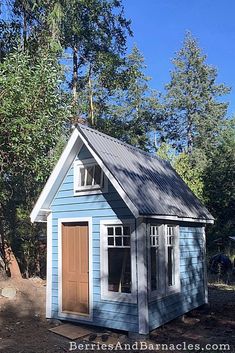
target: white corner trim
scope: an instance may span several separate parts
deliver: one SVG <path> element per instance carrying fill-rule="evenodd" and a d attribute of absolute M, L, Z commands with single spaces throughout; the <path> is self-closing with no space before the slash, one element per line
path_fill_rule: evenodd
<path fill-rule="evenodd" d="M 133 303 L 137 303 L 136 290 L 137 292 L 136 277 L 136 251 L 135 240 L 136 242 L 135 236 L 136 232 L 135 231 L 135 219 L 125 219 L 121 220 L 115 219 L 109 219 L 107 220 L 101 220 L 100 223 L 100 266 L 101 288 L 101 300 L 115 301 L 122 302 Z M 132 293 L 122 293 L 112 292 L 108 291 L 108 254 L 107 239 L 105 231 L 105 227 L 109 225 L 129 225 L 131 229 L 131 265 L 132 287 Z"/>
<path fill-rule="evenodd" d="M 168 215 L 170 216 L 162 215 L 143 215 L 144 218 L 156 219 L 163 220 L 167 220 L 188 222 L 199 223 L 210 224 L 214 224 L 214 220 L 210 219 L 198 219 L 187 217 L 182 217 L 174 216 Z"/>
<path fill-rule="evenodd" d="M 203 260 L 204 278 L 204 289 L 205 303 L 208 304 L 208 282 L 207 269 L 206 252 L 206 240 L 205 227 L 202 228 L 203 248 Z"/>
<path fill-rule="evenodd" d="M 46 318 L 52 318 L 52 213 L 50 213 L 47 217 L 47 255 L 46 282 Z"/>
<path fill-rule="evenodd" d="M 146 228 L 146 224 L 144 221 L 143 217 L 139 217 L 136 221 L 137 245 L 137 282 L 138 304 L 138 310 L 139 330 L 139 334 L 149 334 L 149 323 L 148 300 L 148 285 L 147 262 L 147 247 Z"/>
<path fill-rule="evenodd" d="M 95 159 L 96 161 L 104 172 L 107 177 L 113 185 L 115 189 L 116 189 L 120 196 L 126 204 L 128 208 L 129 208 L 135 217 L 138 217 L 139 215 L 138 209 L 137 208 L 129 198 L 126 194 L 125 192 L 117 181 L 104 164 L 100 158 L 95 151 L 94 151 L 80 131 L 78 131 L 78 133 L 84 144 Z"/>
<path fill-rule="evenodd" d="M 76 218 L 62 218 L 58 219 L 58 304 L 59 302 L 58 314 L 60 318 L 69 319 L 73 319 L 86 322 L 91 322 L 93 319 L 93 262 L 92 255 L 93 257 L 92 244 L 92 217 L 78 217 Z M 72 223 L 75 222 L 88 222 L 89 242 L 89 308 L 90 312 L 89 315 L 82 315 L 67 313 L 62 311 L 62 223 Z"/>
<path fill-rule="evenodd" d="M 36 221 L 39 214 L 42 209 L 48 209 L 52 200 L 58 189 L 66 174 L 74 159 L 76 155 L 79 151 L 82 146 L 81 139 L 78 138 L 78 131 L 79 130 L 75 129 L 72 134 L 63 152 L 45 185 L 30 215 L 31 221 L 32 223 Z"/>

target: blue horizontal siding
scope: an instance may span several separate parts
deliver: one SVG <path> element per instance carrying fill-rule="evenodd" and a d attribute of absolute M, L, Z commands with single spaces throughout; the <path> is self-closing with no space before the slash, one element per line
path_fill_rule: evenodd
<path fill-rule="evenodd" d="M 73 167 L 71 167 L 57 193 L 52 204 L 52 250 L 53 254 L 52 259 L 52 305 L 53 317 L 60 318 L 58 315 L 58 227 L 58 219 L 65 218 L 92 217 L 92 240 L 93 292 L 93 322 L 90 324 L 112 328 L 136 332 L 138 331 L 138 312 L 136 304 L 122 303 L 106 300 L 101 300 L 100 275 L 100 220 L 132 218 L 134 217 L 109 181 L 108 186 L 108 192 L 104 194 L 97 194 L 82 196 L 74 195 L 73 182 Z M 92 157 L 84 146 L 79 154 L 79 158 L 83 159 Z M 70 320 L 78 322 L 80 320 Z"/>
<path fill-rule="evenodd" d="M 181 292 L 153 301 L 149 302 L 149 324 L 150 330 L 160 326 L 165 323 L 205 303 L 204 290 L 204 278 L 203 255 L 203 245 L 202 228 L 198 227 L 180 227 L 180 270 Z"/>

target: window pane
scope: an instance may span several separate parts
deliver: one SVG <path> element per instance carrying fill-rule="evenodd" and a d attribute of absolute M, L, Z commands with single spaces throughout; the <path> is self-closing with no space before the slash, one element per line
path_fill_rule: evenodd
<path fill-rule="evenodd" d="M 168 239 L 168 244 L 170 245 L 174 245 L 174 236 L 169 236 Z"/>
<path fill-rule="evenodd" d="M 80 168 L 80 185 L 78 186 L 84 186 L 85 184 L 85 168 Z"/>
<path fill-rule="evenodd" d="M 131 263 L 130 248 L 108 248 L 108 290 L 114 292 L 127 293 L 131 293 Z"/>
<path fill-rule="evenodd" d="M 175 283 L 175 269 L 174 252 L 174 248 L 170 246 L 168 246 L 168 284 L 169 286 L 173 286 Z"/>
<path fill-rule="evenodd" d="M 114 235 L 114 231 L 113 227 L 108 227 L 108 235 Z"/>
<path fill-rule="evenodd" d="M 93 176 L 94 166 L 90 166 L 92 167 L 87 167 L 87 176 L 86 185 L 89 186 L 87 185 L 92 185 Z"/>
<path fill-rule="evenodd" d="M 130 237 L 123 237 L 123 245 L 126 246 L 130 246 Z"/>
<path fill-rule="evenodd" d="M 94 185 L 99 185 L 103 184 L 101 182 L 101 170 L 100 166 L 96 165 L 95 164 L 94 177 Z"/>
<path fill-rule="evenodd" d="M 130 227 L 128 226 L 124 226 L 123 229 L 123 235 L 130 235 Z"/>
<path fill-rule="evenodd" d="M 115 235 L 122 235 L 122 227 L 115 227 Z"/>
<path fill-rule="evenodd" d="M 116 237 L 115 240 L 115 245 L 118 246 L 122 246 L 122 237 Z"/>
<path fill-rule="evenodd" d="M 157 290 L 159 287 L 159 252 L 158 248 L 151 248 L 151 254 L 150 252 L 151 260 L 150 258 L 151 264 L 151 291 Z"/>
<path fill-rule="evenodd" d="M 114 245 L 114 238 L 112 237 L 108 237 L 108 245 Z"/>

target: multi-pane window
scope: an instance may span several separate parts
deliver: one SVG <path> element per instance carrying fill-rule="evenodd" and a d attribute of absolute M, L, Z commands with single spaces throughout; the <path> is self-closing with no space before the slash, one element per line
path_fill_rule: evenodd
<path fill-rule="evenodd" d="M 94 159 L 86 159 L 88 160 L 79 161 L 75 161 L 74 166 L 74 188 L 75 192 L 81 193 L 81 191 L 84 192 L 89 192 L 93 193 L 98 192 L 104 187 L 104 175 L 102 170 L 100 166 L 96 163 Z"/>
<path fill-rule="evenodd" d="M 98 188 L 102 187 L 103 181 L 103 173 L 99 165 L 95 164 L 91 165 L 88 165 L 80 166 L 78 172 L 78 189 L 84 189 L 86 188 L 91 189 Z"/>
<path fill-rule="evenodd" d="M 159 281 L 159 274 L 160 276 L 159 267 L 160 260 L 159 247 L 160 244 L 159 239 L 159 226 L 151 226 L 150 229 L 150 252 L 151 272 L 151 290 L 154 291 L 158 289 L 160 284 Z"/>
<path fill-rule="evenodd" d="M 111 225 L 106 227 L 107 234 L 108 262 L 108 291 L 114 292 L 125 293 L 131 293 L 131 250 L 130 239 L 131 235 L 130 226 L 115 225 Z"/>
<path fill-rule="evenodd" d="M 132 219 L 119 220 L 115 219 L 116 220 L 104 220 L 100 221 L 100 234 L 101 236 L 100 243 L 101 279 L 101 298 L 104 300 L 112 300 L 120 302 L 129 302 L 133 303 L 137 301 L 136 294 L 136 257 L 135 234 L 135 221 Z"/>
<path fill-rule="evenodd" d="M 167 268 L 168 282 L 168 286 L 170 286 L 170 287 L 175 285 L 175 241 L 175 227 L 167 225 L 167 245 L 166 243 L 167 249 Z"/>
<path fill-rule="evenodd" d="M 150 289 L 153 294 L 157 296 L 163 296 L 175 292 L 179 291 L 180 287 L 179 268 L 179 251 L 178 238 L 177 227 L 174 225 L 167 225 L 163 224 L 161 225 L 151 225 L 149 232 L 150 251 L 149 258 L 150 259 L 149 264 L 150 268 L 149 271 L 149 275 Z"/>

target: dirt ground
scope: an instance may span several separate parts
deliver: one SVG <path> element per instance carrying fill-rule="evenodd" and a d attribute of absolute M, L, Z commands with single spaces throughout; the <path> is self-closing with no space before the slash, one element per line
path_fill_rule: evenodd
<path fill-rule="evenodd" d="M 64 338 L 47 330 L 55 325 L 55 323 L 50 323 L 44 319 L 45 305 L 45 282 L 39 279 L 23 280 L 14 281 L 10 280 L 0 281 L 0 292 L 5 287 L 11 287 L 16 288 L 16 296 L 11 300 L 0 295 L 0 352 L 9 353 L 54 353 L 69 352 L 69 339 Z M 210 285 L 209 290 L 210 307 L 194 310 L 186 315 L 183 319 L 177 319 L 153 331 L 146 342 L 150 350 L 157 344 L 167 344 L 168 351 L 165 346 L 158 346 L 158 352 L 177 351 L 173 348 L 178 344 L 184 344 L 180 350 L 187 352 L 201 352 L 205 349 L 206 344 L 229 344 L 230 348 L 229 352 L 235 352 L 235 286 L 221 285 Z M 184 346 L 190 344 L 201 344 L 200 349 L 194 347 Z M 118 337 L 118 332 L 113 331 L 110 336 Z M 229 350 L 217 349 L 211 349 L 210 352 L 223 351 Z M 77 341 L 77 345 L 80 343 L 87 343 L 90 341 Z M 129 340 L 126 336 L 126 342 L 130 344 L 134 342 Z M 123 340 L 123 336 L 123 332 L 119 332 Z M 78 349 L 74 352 L 78 352 L 84 349 Z M 136 353 L 141 350 L 135 348 Z"/>

